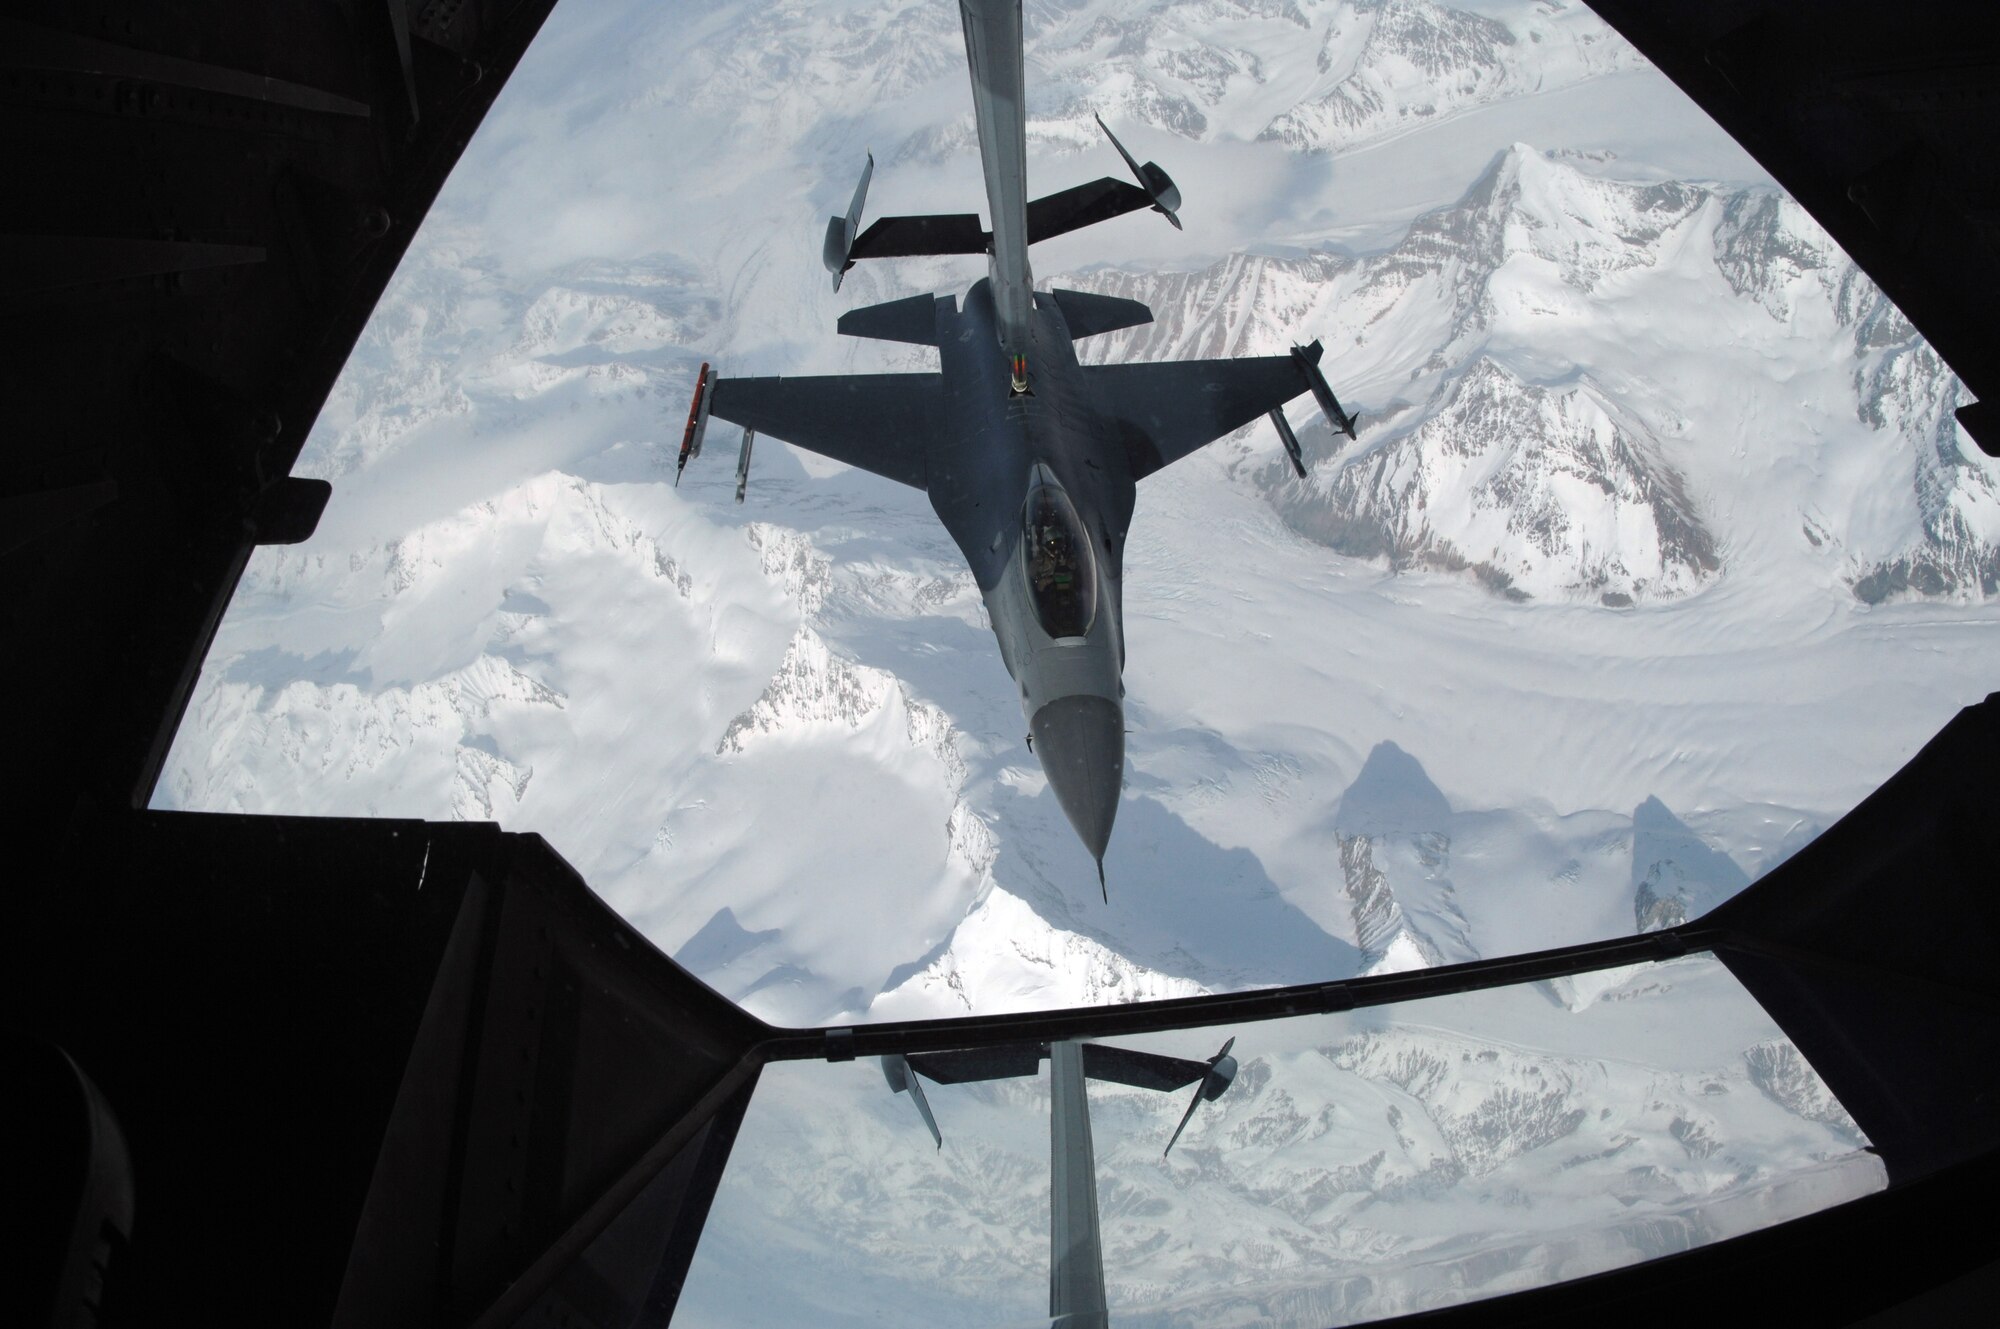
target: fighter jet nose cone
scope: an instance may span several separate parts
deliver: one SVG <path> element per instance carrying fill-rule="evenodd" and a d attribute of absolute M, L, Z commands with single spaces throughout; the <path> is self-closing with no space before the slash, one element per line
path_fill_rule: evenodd
<path fill-rule="evenodd" d="M 1122 711 L 1117 701 L 1093 695 L 1076 695 L 1051 701 L 1037 711 L 1029 721 L 1035 748 L 1058 802 L 1091 855 L 1101 862 L 1117 812 L 1122 785 L 1124 734 Z"/>

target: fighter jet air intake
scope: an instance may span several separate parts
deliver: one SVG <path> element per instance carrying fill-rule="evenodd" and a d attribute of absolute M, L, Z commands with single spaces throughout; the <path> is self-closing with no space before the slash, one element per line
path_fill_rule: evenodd
<path fill-rule="evenodd" d="M 991 226 L 974 214 L 885 217 L 859 228 L 874 161 L 869 157 L 846 213 L 829 221 L 823 256 L 837 291 L 845 272 L 862 259 L 942 254 L 986 254 L 990 272 L 963 295 L 923 295 L 852 310 L 837 320 L 841 334 L 937 347 L 938 372 L 728 379 L 704 365 L 682 440 L 680 465 L 698 454 L 711 415 L 744 427 L 737 496 L 741 499 L 752 436 L 761 433 L 924 491 L 976 577 L 1005 665 L 1018 686 L 1032 748 L 1063 811 L 1095 861 L 1104 892 L 1103 859 L 1118 809 L 1124 768 L 1122 557 L 1138 481 L 1265 414 L 1270 417 L 1298 475 L 1306 474 L 1283 404 L 1310 392 L 1332 426 L 1352 439 L 1355 427 L 1320 374 L 1318 342 L 1272 357 L 1080 366 L 1074 340 L 1150 322 L 1153 313 L 1137 301 L 1035 286 L 1028 248 L 1039 241 L 1146 208 L 1179 227 L 1180 193 L 1162 167 L 1135 161 L 1099 119 L 1137 183 L 1104 178 L 1032 200 L 1028 199 L 1021 0 L 959 0 Z"/>

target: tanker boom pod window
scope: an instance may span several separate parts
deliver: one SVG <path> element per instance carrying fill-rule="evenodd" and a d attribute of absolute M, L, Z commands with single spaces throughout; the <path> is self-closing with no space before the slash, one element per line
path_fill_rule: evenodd
<path fill-rule="evenodd" d="M 1025 506 L 1026 525 L 1024 547 L 1030 590 L 1038 619 L 1049 636 L 1059 639 L 1086 636 L 1093 621 L 1097 598 L 1095 568 L 1089 540 L 1076 513 L 1063 490 L 1050 484 L 1032 489 Z"/>

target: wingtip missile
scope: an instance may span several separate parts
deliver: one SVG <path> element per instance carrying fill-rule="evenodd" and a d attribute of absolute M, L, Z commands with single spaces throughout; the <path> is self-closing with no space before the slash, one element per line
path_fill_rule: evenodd
<path fill-rule="evenodd" d="M 703 361 L 700 368 L 677 460 L 675 479 L 676 488 L 689 459 L 699 456 L 708 419 L 711 381 L 711 365 Z"/>
<path fill-rule="evenodd" d="M 1293 345 L 1291 353 L 1307 382 L 1308 387 L 1330 424 L 1352 441 L 1356 439 L 1356 425 L 1360 415 L 1345 413 L 1318 366 L 1324 350 L 1316 339 L 1305 346 Z"/>

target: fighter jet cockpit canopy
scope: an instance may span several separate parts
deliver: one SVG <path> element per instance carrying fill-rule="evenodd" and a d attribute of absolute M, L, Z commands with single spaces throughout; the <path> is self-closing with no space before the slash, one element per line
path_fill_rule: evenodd
<path fill-rule="evenodd" d="M 1096 568 L 1089 538 L 1068 496 L 1046 467 L 1037 466 L 1034 483 L 1024 503 L 1023 555 L 1027 565 L 1027 579 L 1037 619 L 1050 637 L 1058 639 L 1086 637 L 1094 619 L 1097 599 Z"/>

